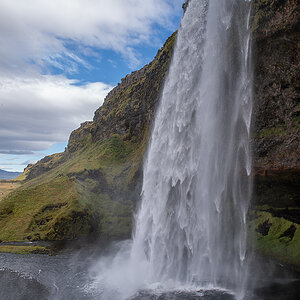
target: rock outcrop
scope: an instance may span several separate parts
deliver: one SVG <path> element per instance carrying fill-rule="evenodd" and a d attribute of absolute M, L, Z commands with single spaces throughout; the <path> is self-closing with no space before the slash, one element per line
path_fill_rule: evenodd
<path fill-rule="evenodd" d="M 256 246 L 264 254 L 296 267 L 300 269 L 300 144 L 300 28 L 300 5 L 298 0 L 255 0 L 253 4 L 253 26 L 254 60 L 255 69 L 254 84 L 255 91 L 254 98 L 253 140 L 254 172 L 254 209 L 251 213 L 252 219 L 251 225 L 256 231 Z M 259 228 L 264 228 L 267 223 L 268 230 L 262 232 Z"/>

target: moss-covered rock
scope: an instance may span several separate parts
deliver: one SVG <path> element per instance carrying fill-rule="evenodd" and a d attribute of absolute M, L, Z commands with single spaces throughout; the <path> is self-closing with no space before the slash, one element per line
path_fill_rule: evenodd
<path fill-rule="evenodd" d="M 72 208 L 77 206 L 78 196 L 75 184 L 66 177 L 60 176 L 53 180 L 34 186 L 27 187 L 22 187 L 18 190 L 16 190 L 0 202 L 0 240 L 5 241 L 13 241 L 32 240 L 47 239 L 48 234 L 59 220 L 68 215 Z"/>
<path fill-rule="evenodd" d="M 0 243 L 0 252 L 5 253 L 24 254 L 46 254 L 51 255 L 52 253 L 51 249 L 50 249 L 46 247 L 34 245 L 35 246 L 27 246 L 5 245 L 1 245 Z"/>
<path fill-rule="evenodd" d="M 249 226 L 250 232 L 255 233 L 255 249 L 264 255 L 272 258 L 288 265 L 293 266 L 296 270 L 300 271 L 300 226 L 298 223 L 292 222 L 282 217 L 274 217 L 274 215 L 266 211 L 261 210 L 259 211 L 249 212 L 252 217 Z"/>

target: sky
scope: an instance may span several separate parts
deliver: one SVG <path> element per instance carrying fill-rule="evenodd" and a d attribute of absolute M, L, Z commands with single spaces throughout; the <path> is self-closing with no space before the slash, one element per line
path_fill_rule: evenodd
<path fill-rule="evenodd" d="M 168 37 L 178 28 L 182 14 L 182 4 L 185 0 L 0 0 L 0 169 L 8 171 L 22 171 L 29 163 L 33 163 L 47 155 L 64 151 L 71 131 L 79 127 L 82 122 L 92 119 L 95 110 L 101 106 L 107 93 L 126 75 L 150 62 Z"/>

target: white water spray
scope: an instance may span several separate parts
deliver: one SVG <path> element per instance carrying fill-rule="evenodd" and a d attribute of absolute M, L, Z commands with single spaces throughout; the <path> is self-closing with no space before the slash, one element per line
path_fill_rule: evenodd
<path fill-rule="evenodd" d="M 146 288 L 155 283 L 167 287 L 175 286 L 219 287 L 232 290 L 241 297 L 247 277 L 247 267 L 245 262 L 246 248 L 246 216 L 251 195 L 251 184 L 250 180 L 251 162 L 249 140 L 252 103 L 252 75 L 250 60 L 250 2 L 243 0 L 192 0 L 182 20 L 172 61 L 158 109 L 145 164 L 141 206 L 136 217 L 136 228 L 132 243 L 125 262 L 125 255 L 120 253 L 113 263 L 116 267 L 110 269 L 103 285 L 113 284 L 115 289 L 125 288 L 127 296 L 137 289 Z M 120 278 L 116 280 L 116 272 Z"/>

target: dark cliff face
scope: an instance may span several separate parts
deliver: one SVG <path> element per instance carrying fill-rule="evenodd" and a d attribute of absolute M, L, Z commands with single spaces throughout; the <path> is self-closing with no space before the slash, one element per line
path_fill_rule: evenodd
<path fill-rule="evenodd" d="M 253 37 L 254 41 L 255 73 L 254 138 L 254 147 L 255 167 L 261 169 L 296 168 L 300 168 L 300 159 L 299 155 L 300 147 L 300 107 L 299 103 L 300 95 L 300 17 L 300 8 L 299 1 L 295 0 L 284 1 L 282 0 L 256 0 L 254 3 Z"/>
<path fill-rule="evenodd" d="M 255 67 L 254 86 L 255 91 L 254 96 L 253 142 L 254 162 L 254 168 L 257 200 L 259 204 L 263 204 L 274 205 L 278 207 L 296 206 L 300 207 L 299 185 L 300 175 L 300 46 L 300 4 L 298 0 L 256 0 L 253 4 L 253 34 Z M 273 204 L 269 200 L 273 198 Z"/>
<path fill-rule="evenodd" d="M 175 32 L 165 43 L 163 50 L 159 50 L 154 60 L 140 70 L 133 72 L 122 79 L 121 83 L 110 92 L 106 98 L 103 105 L 95 112 L 93 122 L 83 123 L 80 128 L 72 132 L 68 143 L 67 152 L 72 153 L 85 146 L 88 137 L 94 143 L 100 140 L 109 138 L 114 134 L 120 135 L 123 139 L 128 140 L 134 139 L 141 142 L 153 119 L 156 105 L 159 99 L 161 89 L 163 85 L 171 56 L 176 34 Z"/>
<path fill-rule="evenodd" d="M 250 211 L 251 219 L 250 225 L 256 234 L 256 248 L 264 254 L 300 269 L 300 257 L 299 253 L 300 241 L 300 116 L 300 23 L 300 5 L 298 0 L 254 0 L 253 5 L 253 29 L 254 63 L 255 67 L 254 80 L 253 142 L 254 184 L 254 209 Z M 269 230 L 259 230 L 267 226 Z"/>
<path fill-rule="evenodd" d="M 190 1 L 191 0 L 187 0 L 183 3 L 182 8 L 184 12 L 185 13 Z"/>

